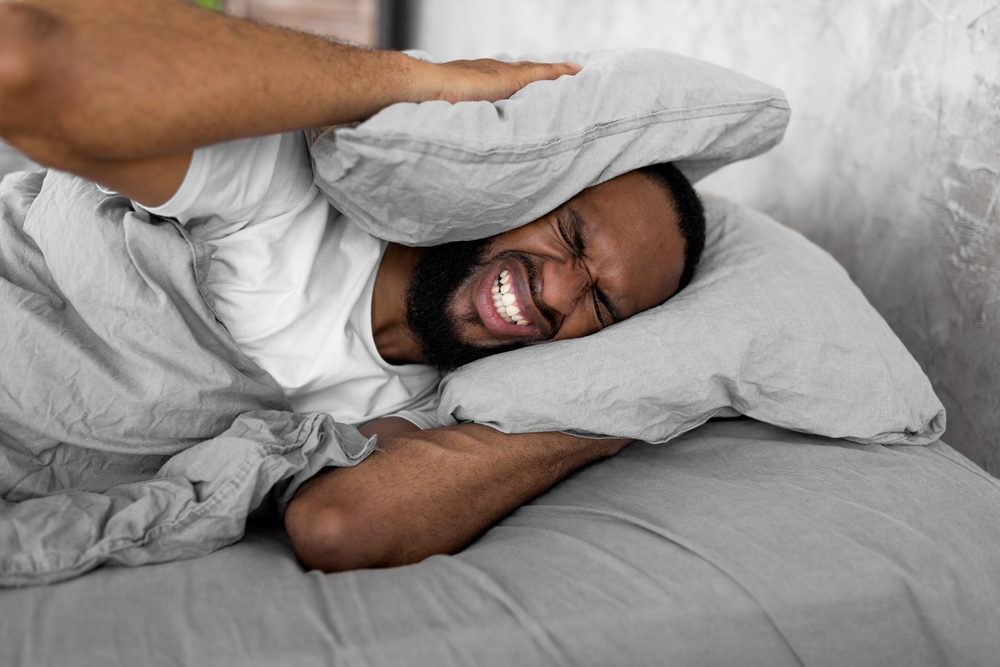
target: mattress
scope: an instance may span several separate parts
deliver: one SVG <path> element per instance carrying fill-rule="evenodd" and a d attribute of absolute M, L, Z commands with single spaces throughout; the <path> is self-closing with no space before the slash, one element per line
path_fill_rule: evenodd
<path fill-rule="evenodd" d="M 243 541 L 202 558 L 134 568 L 104 567 L 74 580 L 47 586 L 0 590 L 0 665 L 102 666 L 157 664 L 210 665 L 761 665 L 997 665 L 1000 644 L 1000 483 L 942 442 L 924 447 L 861 445 L 791 432 L 747 419 L 714 420 L 666 445 L 632 444 L 616 456 L 582 470 L 505 518 L 459 555 L 433 557 L 412 566 L 328 575 L 302 571 L 280 524 L 271 516 L 253 520 Z"/>

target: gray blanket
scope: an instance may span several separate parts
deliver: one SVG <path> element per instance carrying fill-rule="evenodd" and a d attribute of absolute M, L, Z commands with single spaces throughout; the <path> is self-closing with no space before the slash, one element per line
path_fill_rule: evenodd
<path fill-rule="evenodd" d="M 326 465 L 354 465 L 375 447 L 352 427 L 336 424 L 327 415 L 293 415 L 276 382 L 242 353 L 212 311 L 212 298 L 204 283 L 212 248 L 189 237 L 178 224 L 134 210 L 126 198 L 107 195 L 86 180 L 51 171 L 7 176 L 0 184 L 0 553 L 0 585 L 18 585 L 67 579 L 106 562 L 132 565 L 202 555 L 240 539 L 247 515 L 274 495 L 280 510 L 300 483 Z"/>
<path fill-rule="evenodd" d="M 0 666 L 132 667 L 138 665 L 405 667 L 615 666 L 892 667 L 996 666 L 1000 643 L 1000 484 L 941 442 L 924 447 L 863 445 L 795 433 L 745 419 L 711 422 L 665 445 L 633 444 L 614 457 L 580 471 L 510 515 L 459 555 L 433 557 L 412 566 L 326 575 L 302 570 L 279 523 L 252 520 L 244 541 L 203 558 L 139 568 L 106 568 L 80 579 L 51 586 L 0 591 Z"/>

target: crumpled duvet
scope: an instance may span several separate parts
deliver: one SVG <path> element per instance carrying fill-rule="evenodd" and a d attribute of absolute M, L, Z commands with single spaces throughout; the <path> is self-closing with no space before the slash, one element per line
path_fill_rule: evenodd
<path fill-rule="evenodd" d="M 0 183 L 0 526 L 0 585 L 26 585 L 70 578 L 105 563 L 135 565 L 204 555 L 241 538 L 248 514 L 273 500 L 281 513 L 300 484 L 325 466 L 356 465 L 376 444 L 324 414 L 294 415 L 276 382 L 241 352 L 212 311 L 212 297 L 205 284 L 212 248 L 189 237 L 178 224 L 135 210 L 126 198 L 102 193 L 94 184 L 58 171 L 10 175 Z"/>

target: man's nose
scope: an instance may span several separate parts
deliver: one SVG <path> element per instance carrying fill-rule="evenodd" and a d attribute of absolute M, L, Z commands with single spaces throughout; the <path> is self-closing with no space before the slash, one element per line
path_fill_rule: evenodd
<path fill-rule="evenodd" d="M 583 263 L 574 258 L 566 261 L 551 260 L 545 263 L 542 268 L 543 280 L 541 298 L 545 305 L 565 316 L 572 311 L 581 295 L 589 288 L 590 277 Z"/>

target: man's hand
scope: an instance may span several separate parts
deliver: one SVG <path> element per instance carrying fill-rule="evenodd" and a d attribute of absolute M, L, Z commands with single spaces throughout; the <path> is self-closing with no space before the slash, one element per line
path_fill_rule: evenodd
<path fill-rule="evenodd" d="M 485 100 L 491 102 L 507 98 L 529 83 L 540 80 L 552 80 L 564 75 L 573 75 L 579 72 L 581 67 L 574 63 L 557 63 L 553 64 L 526 62 L 526 61 L 507 63 L 489 59 L 448 61 L 439 66 L 438 76 L 442 78 L 441 90 L 435 95 L 436 99 L 452 102 Z"/>
<path fill-rule="evenodd" d="M 363 120 L 391 103 L 434 100 L 495 100 L 508 96 L 531 81 L 575 73 L 572 65 L 538 65 L 475 61 L 437 65 L 409 58 L 401 53 L 357 48 L 310 35 L 206 12 L 175 0 L 24 0 L 20 2 L 0 2 L 0 136 L 38 162 L 70 171 L 104 184 L 146 205 L 160 205 L 174 193 L 184 176 L 192 148 L 228 140 Z"/>
<path fill-rule="evenodd" d="M 396 566 L 417 562 L 431 555 L 458 552 L 498 520 L 583 465 L 618 452 L 629 440 L 593 440 L 557 433 L 507 435 L 481 425 L 469 424 L 405 434 L 380 442 L 380 448 L 354 468 L 329 468 L 302 485 L 286 511 L 285 523 L 298 557 L 307 567 L 330 572 L 373 567 Z"/>

